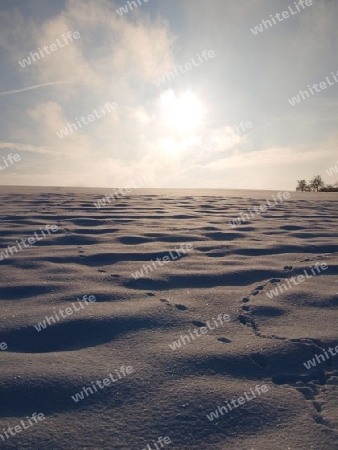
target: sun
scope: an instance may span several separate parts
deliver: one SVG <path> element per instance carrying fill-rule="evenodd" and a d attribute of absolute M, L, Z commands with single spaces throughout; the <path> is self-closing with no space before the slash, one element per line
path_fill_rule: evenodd
<path fill-rule="evenodd" d="M 180 132 L 192 132 L 202 124 L 203 114 L 203 108 L 196 95 L 189 92 L 182 93 L 181 95 L 177 96 L 173 90 L 168 90 L 162 94 L 160 99 L 162 116 L 166 125 Z"/>

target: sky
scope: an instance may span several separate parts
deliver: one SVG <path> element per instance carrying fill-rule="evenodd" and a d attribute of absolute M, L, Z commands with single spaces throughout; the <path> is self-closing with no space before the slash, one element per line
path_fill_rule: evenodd
<path fill-rule="evenodd" d="M 326 171 L 337 163 L 338 45 L 338 4 L 336 0 L 305 0 L 301 6 L 298 0 L 139 0 L 134 3 L 123 0 L 13 0 L 0 3 L 0 185 L 105 187 L 123 187 L 132 182 L 139 187 L 160 188 L 201 188 L 294 190 L 298 180 L 320 175 L 328 183 L 337 182 L 337 175 L 329 177 Z"/>

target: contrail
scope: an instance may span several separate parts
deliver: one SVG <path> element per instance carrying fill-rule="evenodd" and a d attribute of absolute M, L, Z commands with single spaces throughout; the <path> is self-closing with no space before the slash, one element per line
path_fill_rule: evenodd
<path fill-rule="evenodd" d="M 23 151 L 46 154 L 55 154 L 60 155 L 60 152 L 54 151 L 49 147 L 37 146 L 35 146 L 28 144 L 15 143 L 5 142 L 0 141 L 0 149 L 9 149 Z"/>
<path fill-rule="evenodd" d="M 33 86 L 20 89 L 1 92 L 0 91 L 0 95 L 8 95 L 23 92 L 28 90 L 32 90 L 45 86 L 56 85 L 63 84 L 67 84 L 72 82 L 66 81 L 57 81 L 55 82 L 48 83 L 36 85 Z"/>

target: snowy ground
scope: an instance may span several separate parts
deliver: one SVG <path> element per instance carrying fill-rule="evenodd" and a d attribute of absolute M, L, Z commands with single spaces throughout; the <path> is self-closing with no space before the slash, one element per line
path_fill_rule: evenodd
<path fill-rule="evenodd" d="M 3 253 L 0 271 L 0 449 L 167 450 L 331 450 L 338 449 L 338 356 L 334 350 L 338 344 L 337 308 L 338 304 L 338 200 L 336 194 L 290 193 L 291 197 L 233 228 L 228 222 L 275 197 L 278 192 L 161 190 L 135 191 L 98 209 L 94 205 L 107 191 L 96 189 L 0 187 L 0 249 Z M 32 418 L 33 413 L 44 414 L 43 420 Z M 54 224 L 56 232 L 47 232 Z M 35 243 L 26 240 L 35 236 Z M 277 287 L 283 282 L 287 289 Z"/>

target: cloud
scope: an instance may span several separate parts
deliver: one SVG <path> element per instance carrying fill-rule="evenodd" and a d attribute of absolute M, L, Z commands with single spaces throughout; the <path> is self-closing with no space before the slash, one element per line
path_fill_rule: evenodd
<path fill-rule="evenodd" d="M 81 130 L 71 133 L 65 138 L 61 140 L 57 135 L 56 132 L 67 127 L 68 119 L 63 108 L 59 103 L 50 101 L 40 103 L 27 111 L 28 116 L 34 121 L 39 131 L 40 140 L 58 149 L 58 154 L 63 154 L 77 158 L 91 155 L 93 148 L 91 136 L 86 134 L 86 130 Z"/>
<path fill-rule="evenodd" d="M 319 173 L 325 179 L 325 171 L 328 167 L 328 161 L 332 161 L 332 166 L 336 160 L 336 148 L 337 140 L 331 140 L 323 142 L 320 149 L 312 148 L 302 145 L 296 147 L 278 147 L 265 149 L 248 153 L 236 154 L 213 161 L 200 168 L 200 175 L 205 181 L 208 187 L 215 187 L 236 188 L 245 189 L 248 185 L 253 189 L 281 189 L 294 190 L 298 179 L 307 179 Z"/>

